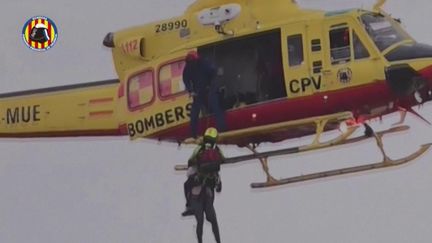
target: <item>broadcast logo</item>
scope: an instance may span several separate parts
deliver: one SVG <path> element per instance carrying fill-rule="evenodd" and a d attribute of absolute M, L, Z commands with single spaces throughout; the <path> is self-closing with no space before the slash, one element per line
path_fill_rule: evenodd
<path fill-rule="evenodd" d="M 57 28 L 55 24 L 51 19 L 44 16 L 35 16 L 28 20 L 23 27 L 22 33 L 22 37 L 24 42 L 26 46 L 33 50 L 38 51 L 45 51 L 53 47 L 56 42 L 58 37 L 58 33 Z"/>

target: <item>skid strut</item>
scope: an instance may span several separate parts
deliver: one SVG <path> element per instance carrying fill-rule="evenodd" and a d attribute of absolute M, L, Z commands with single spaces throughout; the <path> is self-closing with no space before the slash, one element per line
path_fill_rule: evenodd
<path fill-rule="evenodd" d="M 268 162 L 268 157 L 260 157 L 258 158 L 262 166 L 262 168 L 265 173 L 267 177 L 267 179 L 266 183 L 271 184 L 277 184 L 277 179 L 273 178 L 270 173 L 269 171 Z M 247 148 L 252 151 L 254 155 L 260 154 L 253 148 L 254 147 L 249 145 Z"/>

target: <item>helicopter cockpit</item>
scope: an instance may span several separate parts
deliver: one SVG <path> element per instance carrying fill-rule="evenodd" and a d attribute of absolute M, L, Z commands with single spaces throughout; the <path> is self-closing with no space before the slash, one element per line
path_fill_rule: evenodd
<path fill-rule="evenodd" d="M 406 33 L 396 21 L 389 17 L 381 14 L 373 13 L 365 13 L 360 18 L 368 34 L 371 38 L 379 50 L 383 52 L 388 48 L 398 43 L 409 41 L 413 41 L 411 37 Z"/>
<path fill-rule="evenodd" d="M 407 60 L 421 58 L 432 58 L 432 46 L 416 42 L 413 38 L 410 37 L 400 25 L 400 21 L 393 19 L 389 16 L 377 13 L 366 13 L 360 16 L 360 19 L 367 33 L 377 47 L 385 56 L 388 61 L 394 61 Z"/>

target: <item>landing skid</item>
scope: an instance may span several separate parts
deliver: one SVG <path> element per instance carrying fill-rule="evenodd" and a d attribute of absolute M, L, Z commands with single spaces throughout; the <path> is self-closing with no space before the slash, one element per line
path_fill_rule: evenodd
<path fill-rule="evenodd" d="M 231 164 L 254 159 L 258 159 L 267 178 L 265 182 L 255 183 L 250 184 L 252 188 L 258 188 L 275 186 L 327 177 L 377 169 L 400 165 L 415 159 L 426 152 L 432 145 L 432 144 L 426 144 L 413 153 L 405 157 L 395 160 L 390 159 L 385 153 L 382 138 L 386 134 L 408 130 L 409 126 L 401 126 L 390 128 L 390 129 L 375 133 L 369 125 L 363 124 L 366 128 L 365 135 L 360 137 L 349 138 L 359 126 L 350 126 L 340 135 L 336 138 L 326 141 L 320 141 L 323 133 L 327 125 L 352 119 L 352 114 L 348 112 L 342 112 L 329 115 L 280 123 L 227 133 L 219 138 L 222 139 L 236 138 L 252 134 L 264 134 L 267 132 L 275 132 L 282 131 L 290 127 L 300 127 L 306 125 L 315 125 L 315 136 L 312 142 L 308 145 L 301 146 L 266 152 L 258 152 L 252 144 L 246 147 L 253 153 L 248 155 L 233 157 L 225 159 L 221 164 Z M 372 137 L 374 137 L 383 157 L 381 162 L 363 165 L 320 172 L 304 175 L 281 179 L 274 178 L 270 173 L 269 169 L 268 158 L 274 156 L 298 153 L 325 148 L 362 141 Z M 187 165 L 176 165 L 175 170 L 187 170 Z"/>
<path fill-rule="evenodd" d="M 372 131 L 372 135 L 375 139 L 380 150 L 383 156 L 383 160 L 381 162 L 370 164 L 345 168 L 338 169 L 320 172 L 304 175 L 281 179 L 276 179 L 270 175 L 268 167 L 267 157 L 259 158 L 267 178 L 265 182 L 251 183 L 251 188 L 259 188 L 276 186 L 311 180 L 322 178 L 354 173 L 359 172 L 395 166 L 401 165 L 415 159 L 427 151 L 432 145 L 432 144 L 427 144 L 423 145 L 415 152 L 405 157 L 395 160 L 389 158 L 386 154 L 383 147 L 382 136 L 386 134 L 408 130 L 409 126 L 403 126 L 391 128 L 387 130 L 375 133 L 373 131 L 367 124 L 366 129 Z M 361 141 L 369 138 L 367 135 L 362 137 L 358 137 L 345 140 L 337 144 L 338 145 L 353 143 Z M 300 151 L 308 151 L 312 149 L 298 150 Z M 252 148 L 250 148 L 253 152 Z"/>
<path fill-rule="evenodd" d="M 341 175 L 397 166 L 410 162 L 423 154 L 432 146 L 432 143 L 423 145 L 415 152 L 405 157 L 395 160 L 388 157 L 385 152 L 383 146 L 382 138 L 384 135 L 408 130 L 410 126 L 399 126 L 375 133 L 372 129 L 372 137 L 364 136 L 347 139 L 355 131 L 356 127 L 350 129 L 338 137 L 326 142 L 319 142 L 319 137 L 320 132 L 317 133 L 317 136 L 310 145 L 295 147 L 273 151 L 261 152 L 263 153 L 257 152 L 252 146 L 248 146 L 252 153 L 253 154 L 228 158 L 222 164 L 232 164 L 255 159 L 259 159 L 267 178 L 265 182 L 250 183 L 252 188 L 263 188 L 300 182 Z M 324 148 L 340 145 L 355 143 L 371 138 L 374 137 L 383 156 L 383 160 L 381 162 L 357 166 L 338 169 L 314 173 L 298 176 L 280 179 L 275 179 L 270 173 L 267 159 L 270 157 L 282 155 L 299 153 Z M 176 165 L 174 170 L 187 170 L 187 165 Z"/>
<path fill-rule="evenodd" d="M 281 179 L 275 179 L 272 177 L 265 182 L 257 183 L 251 183 L 251 188 L 262 188 L 282 185 L 318 179 L 323 178 L 336 176 L 378 169 L 397 166 L 407 163 L 415 159 L 420 156 L 428 150 L 432 145 L 432 144 L 426 144 L 422 145 L 420 149 L 408 156 L 395 160 L 389 159 L 388 157 L 384 160 L 382 162 L 364 165 L 332 170 L 304 175 L 287 178 Z"/>

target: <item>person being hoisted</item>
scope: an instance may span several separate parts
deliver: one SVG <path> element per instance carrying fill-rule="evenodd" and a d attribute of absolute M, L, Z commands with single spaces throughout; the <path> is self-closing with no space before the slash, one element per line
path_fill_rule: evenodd
<path fill-rule="evenodd" d="M 223 163 L 224 157 L 220 149 L 217 145 L 218 131 L 214 128 L 208 128 L 205 132 L 203 139 L 203 141 L 194 151 L 188 162 L 188 178 L 184 185 L 184 191 L 186 199 L 186 209 L 182 214 L 182 216 L 194 215 L 197 221 L 197 226 L 196 230 L 198 242 L 202 242 L 202 237 L 204 218 L 204 212 L 207 220 L 211 223 L 216 242 L 220 242 L 219 230 L 215 210 L 213 205 L 214 199 L 214 191 L 221 192 L 222 186 L 219 173 L 221 163 Z"/>

